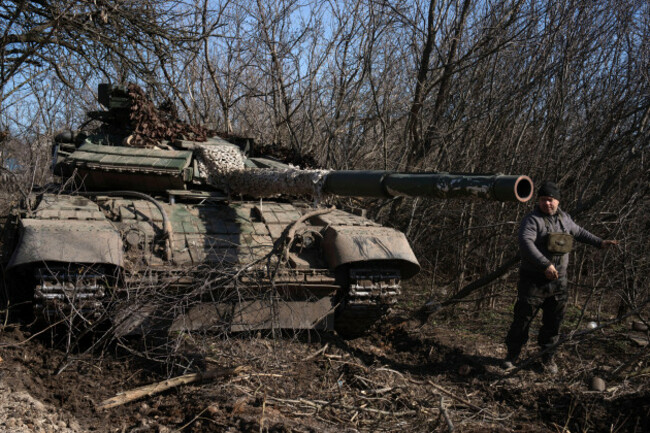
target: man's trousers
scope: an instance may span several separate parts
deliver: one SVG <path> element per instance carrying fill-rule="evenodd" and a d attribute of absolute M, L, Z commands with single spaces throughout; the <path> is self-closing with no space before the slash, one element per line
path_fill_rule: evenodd
<path fill-rule="evenodd" d="M 538 336 L 538 343 L 542 351 L 546 351 L 542 358 L 546 361 L 552 359 L 555 350 L 554 346 L 558 342 L 560 326 L 566 310 L 567 297 L 567 281 L 566 276 L 562 276 L 557 280 L 548 280 L 543 273 L 521 271 L 518 286 L 518 298 L 514 308 L 514 318 L 506 338 L 506 344 L 508 351 L 508 358 L 515 361 L 519 356 L 522 348 L 528 340 L 530 325 L 541 308 L 543 312 L 542 323 Z"/>

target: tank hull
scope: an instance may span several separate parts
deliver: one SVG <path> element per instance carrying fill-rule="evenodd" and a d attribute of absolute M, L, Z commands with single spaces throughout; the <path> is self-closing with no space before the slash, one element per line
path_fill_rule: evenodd
<path fill-rule="evenodd" d="M 365 218 L 335 209 L 315 208 L 300 202 L 227 201 L 222 197 L 184 191 L 156 198 L 139 194 L 101 192 L 81 195 L 43 194 L 35 197 L 33 210 L 18 209 L 12 222 L 14 245 L 5 247 L 5 268 L 14 299 L 31 300 L 36 315 L 50 323 L 77 315 L 82 323 L 110 319 L 120 335 L 138 332 L 161 314 L 161 309 L 174 310 L 173 314 L 163 314 L 170 333 L 215 328 L 228 331 L 245 331 L 263 329 L 334 329 L 363 331 L 388 311 L 399 293 L 401 279 L 418 273 L 419 265 L 404 235 L 394 229 L 383 227 Z"/>

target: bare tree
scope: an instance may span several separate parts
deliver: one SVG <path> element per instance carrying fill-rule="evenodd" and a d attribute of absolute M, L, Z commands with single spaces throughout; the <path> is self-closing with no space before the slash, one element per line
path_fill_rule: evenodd
<path fill-rule="evenodd" d="M 177 50 L 187 49 L 200 35 L 185 26 L 190 7 L 182 2 L 164 2 L 160 1 L 132 2 L 86 1 L 82 0 L 29 2 L 20 0 L 7 0 L 0 7 L 0 21 L 4 30 L 0 36 L 0 85 L 2 100 L 6 97 L 6 85 L 11 83 L 12 90 L 24 83 L 53 69 L 61 81 L 73 86 L 66 78 L 62 70 L 78 63 L 89 64 L 104 74 L 104 78 L 117 81 L 128 78 L 129 74 L 151 75 L 159 57 L 165 55 L 172 57 Z M 157 54 L 149 61 L 138 55 L 147 52 Z M 112 68 L 117 64 L 123 65 L 122 76 L 114 78 L 121 70 Z"/>
<path fill-rule="evenodd" d="M 185 118 L 218 130 L 250 134 L 266 144 L 313 153 L 319 162 L 333 168 L 373 168 L 526 173 L 535 179 L 556 179 L 567 193 L 562 205 L 596 233 L 628 240 L 620 256 L 583 255 L 578 249 L 571 279 L 576 287 L 614 285 L 621 288 L 620 297 L 628 303 L 647 292 L 647 237 L 642 234 L 647 221 L 648 127 L 650 120 L 650 25 L 648 4 L 632 0 L 611 1 L 453 0 L 359 0 L 347 2 L 320 2 L 225 0 L 185 2 L 26 2 L 11 0 L 0 5 L 0 87 L 0 127 L 13 142 L 3 148 L 5 161 L 16 148 L 18 130 L 26 141 L 37 142 L 62 125 L 69 125 L 94 103 L 93 87 L 97 80 L 138 81 L 158 100 L 169 97 L 178 103 Z M 424 263 L 437 271 L 436 282 L 457 289 L 510 263 L 517 223 L 528 207 L 507 205 L 404 200 L 387 203 L 365 202 L 373 216 L 407 231 Z M 607 274 L 600 269 L 615 260 L 615 271 Z"/>

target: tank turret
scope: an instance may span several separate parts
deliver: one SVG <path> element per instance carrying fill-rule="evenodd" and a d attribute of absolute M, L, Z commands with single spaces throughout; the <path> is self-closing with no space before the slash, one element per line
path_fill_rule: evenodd
<path fill-rule="evenodd" d="M 304 170 L 261 157 L 247 159 L 239 147 L 215 136 L 203 142 L 180 142 L 177 149 L 143 149 L 124 146 L 109 146 L 94 144 L 87 137 L 86 142 L 59 164 L 59 173 L 79 176 L 88 189 L 99 190 L 128 188 L 144 192 L 164 192 L 170 189 L 185 189 L 201 185 L 207 185 L 227 193 L 241 194 L 253 197 L 269 197 L 277 195 L 327 195 L 381 198 L 402 196 L 435 198 L 439 199 L 476 198 L 497 201 L 525 202 L 532 197 L 533 184 L 530 178 L 524 175 L 431 173 L 406 173 L 365 170 Z"/>

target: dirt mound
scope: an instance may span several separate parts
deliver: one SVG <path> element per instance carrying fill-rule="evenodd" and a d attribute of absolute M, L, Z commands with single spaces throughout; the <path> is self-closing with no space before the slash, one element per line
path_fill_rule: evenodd
<path fill-rule="evenodd" d="M 0 426 L 3 431 L 10 431 L 16 433 L 75 433 L 84 431 L 71 413 L 41 399 L 43 383 L 42 379 L 29 368 L 30 359 L 36 355 L 31 343 L 25 339 L 18 329 L 5 329 L 2 335 L 3 357 L 0 367 L 2 372 L 0 379 Z M 31 390 L 37 390 L 37 396 L 32 395 Z"/>
<path fill-rule="evenodd" d="M 561 371 L 556 377 L 545 374 L 535 359 L 536 348 L 528 347 L 529 366 L 510 373 L 499 367 L 504 354 L 501 339 L 506 330 L 508 315 L 478 317 L 456 310 L 451 321 L 439 316 L 423 326 L 393 315 L 366 337 L 345 341 L 332 334 L 311 333 L 275 335 L 187 336 L 179 353 L 165 363 L 148 359 L 146 350 L 135 342 L 125 341 L 99 353 L 69 354 L 48 346 L 48 340 L 23 333 L 19 327 L 5 327 L 0 347 L 0 424 L 6 431 L 73 432 L 91 431 L 170 432 L 325 432 L 388 431 L 541 431 L 648 431 L 650 417 L 648 359 L 621 330 L 606 329 L 562 349 L 557 360 Z M 98 407 L 103 401 L 129 390 L 199 371 L 211 371 L 243 366 L 240 373 L 169 388 L 106 410 Z M 596 372 L 607 380 L 607 389 L 601 393 L 590 390 L 589 380 Z"/>

